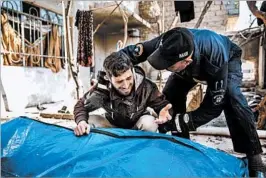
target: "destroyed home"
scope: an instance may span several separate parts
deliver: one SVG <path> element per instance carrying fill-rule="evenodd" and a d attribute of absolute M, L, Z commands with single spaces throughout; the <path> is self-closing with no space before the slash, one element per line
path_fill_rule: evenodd
<path fill-rule="evenodd" d="M 257 20 L 246 1 L 114 1 L 51 1 L 47 3 L 43 1 L 1 1 L 1 94 L 1 125 L 7 124 L 21 116 L 26 116 L 30 119 L 74 129 L 77 125 L 74 120 L 74 107 L 77 102 L 90 88 L 99 71 L 103 70 L 104 59 L 112 53 L 120 50 L 127 46 L 149 40 L 175 27 L 181 27 L 205 29 L 211 30 L 229 37 L 233 41 L 241 47 L 243 52 L 241 57 L 242 63 L 243 81 L 241 89 L 256 117 L 256 125 L 263 151 L 262 158 L 265 162 L 266 138 L 266 105 L 265 88 L 266 84 L 265 71 L 265 52 L 264 43 L 265 30 L 263 25 L 258 25 Z M 245 155 L 234 152 L 232 143 L 224 114 L 223 112 L 219 117 L 191 132 L 190 140 L 215 149 L 224 151 L 242 159 Z M 140 65 L 149 79 L 158 85 L 158 89 L 162 91 L 171 72 L 164 70 L 155 70 L 147 61 Z M 195 110 L 199 107 L 205 95 L 207 86 L 199 82 L 188 94 L 186 108 L 187 112 Z M 236 176 L 241 174 L 233 173 L 220 173 L 198 174 L 208 176 Z M 48 176 L 62 176 L 48 171 L 50 173 L 39 175 Z M 101 109 L 94 112 L 102 114 L 106 111 Z M 262 2 L 255 3 L 258 8 L 262 7 Z M 23 176 L 30 175 L 22 171 L 19 175 Z M 55 126 L 53 127 L 54 133 L 58 133 Z M 90 176 L 99 175 L 97 171 Z M 101 175 L 117 175 L 105 173 Z M 21 125 L 29 123 L 22 121 Z M 177 174 L 165 174 L 161 175 L 179 175 Z M 243 176 L 243 170 L 239 170 Z M 140 176 L 146 176 L 144 172 Z M 41 127 L 37 123 L 36 127 Z M 230 169 L 225 166 L 225 170 Z M 84 176 L 88 175 L 76 174 Z"/>

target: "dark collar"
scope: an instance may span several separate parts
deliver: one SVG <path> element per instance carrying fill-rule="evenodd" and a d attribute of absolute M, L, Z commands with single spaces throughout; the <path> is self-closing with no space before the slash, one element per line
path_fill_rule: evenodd
<path fill-rule="evenodd" d="M 129 98 L 129 100 L 133 98 L 135 91 L 133 86 L 133 88 L 131 94 L 127 96 L 120 95 L 116 90 L 116 89 L 111 86 L 110 94 L 110 98 L 112 101 L 117 100 L 121 100 L 125 99 L 128 100 Z"/>

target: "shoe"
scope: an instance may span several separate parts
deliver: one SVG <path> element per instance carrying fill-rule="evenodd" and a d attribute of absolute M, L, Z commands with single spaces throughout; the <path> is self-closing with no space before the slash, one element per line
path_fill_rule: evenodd
<path fill-rule="evenodd" d="M 252 177 L 262 178 L 266 178 L 266 172 L 257 171 L 251 170 L 249 170 L 249 176 Z"/>

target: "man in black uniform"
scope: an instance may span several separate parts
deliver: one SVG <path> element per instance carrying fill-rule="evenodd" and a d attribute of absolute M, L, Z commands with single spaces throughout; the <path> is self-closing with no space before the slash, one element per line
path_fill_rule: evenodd
<path fill-rule="evenodd" d="M 181 28 L 175 28 L 149 41 L 129 46 L 121 50 L 127 54 L 135 65 L 146 60 L 156 69 L 160 70 L 165 69 L 173 72 L 167 82 L 163 92 L 172 105 L 176 116 L 175 122 L 177 126 L 176 130 L 181 130 L 186 137 L 189 137 L 188 130 L 193 130 L 202 125 L 217 117 L 224 111 L 234 147 L 235 152 L 246 153 L 248 158 L 249 164 L 250 176 L 266 175 L 266 168 L 262 161 L 261 157 L 262 149 L 256 129 L 254 116 L 245 99 L 240 89 L 242 79 L 241 58 L 242 50 L 227 37 L 208 30 L 191 29 Z M 186 113 L 186 96 L 188 92 L 198 82 L 205 82 L 208 86 L 204 99 L 200 106 L 197 110 Z"/>

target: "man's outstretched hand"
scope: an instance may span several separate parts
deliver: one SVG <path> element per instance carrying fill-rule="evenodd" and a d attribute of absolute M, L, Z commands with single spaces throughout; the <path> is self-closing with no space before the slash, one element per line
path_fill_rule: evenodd
<path fill-rule="evenodd" d="M 169 104 L 167 105 L 162 109 L 161 110 L 159 114 L 159 119 L 158 117 L 155 121 L 155 123 L 159 124 L 163 124 L 172 119 L 172 117 L 169 112 L 169 110 L 173 107 L 171 106 L 173 105 Z"/>

